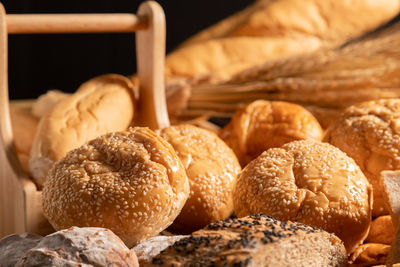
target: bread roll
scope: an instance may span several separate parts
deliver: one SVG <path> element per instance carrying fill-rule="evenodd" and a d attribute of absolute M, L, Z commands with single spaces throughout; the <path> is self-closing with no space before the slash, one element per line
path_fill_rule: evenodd
<path fill-rule="evenodd" d="M 14 107 L 10 106 L 10 115 L 15 147 L 18 157 L 23 168 L 26 173 L 29 173 L 29 158 L 30 152 L 39 121 L 36 117 L 32 115 L 30 111 L 26 109 L 18 107 Z"/>
<path fill-rule="evenodd" d="M 299 223 L 285 222 L 263 215 L 253 215 L 238 219 L 228 219 L 210 224 L 206 228 L 176 242 L 153 259 L 151 263 L 144 264 L 144 266 L 260 266 L 346 266 L 347 261 L 346 252 L 342 243 L 337 237 L 322 230 Z"/>
<path fill-rule="evenodd" d="M 273 216 L 281 220 L 293 220 L 316 226 L 336 235 L 343 240 L 348 253 L 352 252 L 367 236 L 370 227 L 372 207 L 372 188 L 354 160 L 338 149 L 329 144 L 310 140 L 288 142 L 280 148 L 273 148 L 266 151 L 247 165 L 238 177 L 237 183 L 233 191 L 234 207 L 235 213 L 239 216 L 244 216 L 255 213 L 262 213 Z"/>
<path fill-rule="evenodd" d="M 242 166 L 244 166 L 263 152 L 269 148 L 279 147 L 286 143 L 296 140 L 309 139 L 313 139 L 319 141 L 323 138 L 323 131 L 319 123 L 312 114 L 302 107 L 298 105 L 286 102 L 272 102 L 263 100 L 259 100 L 251 103 L 236 112 L 229 124 L 225 126 L 219 135 L 233 150 L 238 157 Z"/>
<path fill-rule="evenodd" d="M 374 266 L 378 264 L 384 264 L 386 260 L 390 250 L 390 245 L 377 243 L 367 243 L 359 246 L 349 258 L 350 267 L 355 266 Z"/>
<path fill-rule="evenodd" d="M 25 266 L 23 267 L 35 266 L 52 267 L 75 266 L 116 266 L 139 267 L 138 261 L 134 251 L 130 251 L 116 235 L 108 229 L 96 228 L 84 228 L 72 227 L 72 228 L 60 231 L 49 235 L 41 239 L 39 243 L 33 248 L 26 252 L 18 261 L 15 266 L 18 267 Z"/>
<path fill-rule="evenodd" d="M 55 162 L 65 156 L 67 152 L 78 147 L 86 142 L 100 135 L 110 132 L 124 130 L 129 126 L 133 118 L 134 110 L 134 96 L 132 83 L 126 78 L 122 76 L 109 74 L 97 77 L 83 84 L 74 95 L 59 102 L 48 112 L 41 119 L 34 139 L 30 156 L 29 166 L 31 174 L 38 185 L 42 186 L 45 180 L 46 174 Z"/>
<path fill-rule="evenodd" d="M 241 169 L 238 161 L 232 150 L 215 134 L 206 130 L 190 125 L 178 125 L 165 128 L 160 131 L 160 135 L 172 145 L 183 164 L 189 179 L 190 189 L 190 195 L 180 214 L 174 222 L 170 229 L 179 233 L 190 233 L 203 227 L 212 222 L 229 217 L 233 211 L 232 192 L 233 187 L 236 181 L 236 177 Z"/>
<path fill-rule="evenodd" d="M 120 237 L 128 247 L 132 246 L 159 233 L 170 225 L 178 215 L 189 195 L 189 186 L 188 179 L 182 164 L 171 145 L 148 128 L 137 127 L 124 131 L 106 134 L 88 142 L 84 145 L 70 152 L 55 164 L 49 172 L 42 194 L 43 213 L 56 230 L 64 229 L 73 226 L 87 227 L 87 226 L 108 228 Z"/>
<path fill-rule="evenodd" d="M 389 213 L 385 206 L 382 193 L 382 188 L 379 184 L 380 173 L 384 170 L 393 170 L 400 169 L 400 99 L 383 99 L 381 100 L 370 101 L 349 107 L 344 111 L 339 119 L 329 130 L 324 140 L 339 148 L 355 160 L 373 187 L 374 191 L 374 202 L 373 215 L 377 216 Z"/>

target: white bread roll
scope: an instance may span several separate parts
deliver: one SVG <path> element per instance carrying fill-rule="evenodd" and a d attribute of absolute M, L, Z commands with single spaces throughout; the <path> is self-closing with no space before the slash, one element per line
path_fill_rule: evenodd
<path fill-rule="evenodd" d="M 74 95 L 59 102 L 48 112 L 41 119 L 34 139 L 30 156 L 29 166 L 31 174 L 40 188 L 43 185 L 48 171 L 55 162 L 65 156 L 67 152 L 80 146 L 89 140 L 93 139 L 100 135 L 110 132 L 124 130 L 129 126 L 133 118 L 134 112 L 134 102 L 135 98 L 132 83 L 126 78 L 120 75 L 110 74 L 94 78 L 83 84 Z"/>

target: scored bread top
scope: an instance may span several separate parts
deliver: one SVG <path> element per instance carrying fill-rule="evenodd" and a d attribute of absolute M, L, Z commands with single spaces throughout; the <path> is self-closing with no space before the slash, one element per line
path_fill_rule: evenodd
<path fill-rule="evenodd" d="M 335 236 L 320 229 L 299 223 L 279 221 L 269 216 L 257 214 L 238 219 L 227 219 L 210 224 L 205 229 L 195 232 L 190 236 L 179 240 L 162 252 L 149 263 L 143 266 L 203 266 L 204 264 L 212 266 L 273 266 L 279 262 L 284 262 L 285 264 L 308 263 L 321 266 L 344 266 L 347 260 L 345 249 L 341 241 Z"/>

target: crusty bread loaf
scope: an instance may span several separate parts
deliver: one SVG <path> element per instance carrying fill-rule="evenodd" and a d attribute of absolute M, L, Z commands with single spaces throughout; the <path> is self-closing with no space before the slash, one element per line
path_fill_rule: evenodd
<path fill-rule="evenodd" d="M 323 131 L 319 123 L 313 115 L 301 106 L 292 103 L 276 101 L 257 100 L 248 104 L 236 112 L 229 123 L 222 130 L 219 135 L 234 151 L 243 167 L 262 153 L 269 148 L 278 147 L 295 140 L 312 139 L 317 141 L 321 141 L 323 137 Z"/>
<path fill-rule="evenodd" d="M 204 227 L 208 224 L 215 221 L 227 218 L 233 213 L 233 207 L 232 192 L 237 176 L 241 169 L 238 161 L 234 153 L 216 134 L 200 128 L 190 125 L 177 125 L 164 128 L 160 131 L 160 135 L 172 145 L 183 164 L 189 179 L 190 189 L 190 195 L 181 212 L 169 229 L 177 233 L 187 234 Z"/>
<path fill-rule="evenodd" d="M 233 193 L 235 215 L 240 217 L 255 213 L 263 213 L 281 220 L 291 220 L 301 222 L 319 227 L 331 233 L 335 233 L 344 243 L 349 254 L 367 237 L 370 226 L 372 209 L 372 187 L 360 169 L 353 160 L 337 148 L 329 144 L 310 140 L 302 140 L 288 143 L 279 148 L 273 148 L 269 149 L 247 165 L 239 175 Z"/>
<path fill-rule="evenodd" d="M 40 266 L 45 267 L 82 266 L 115 266 L 138 267 L 138 261 L 134 251 L 129 250 L 119 238 L 111 230 L 100 228 L 84 228 L 72 227 L 72 228 L 59 231 L 42 238 L 39 243 L 24 254 L 18 261 L 15 266 L 18 267 Z"/>
<path fill-rule="evenodd" d="M 346 266 L 347 259 L 346 252 L 342 243 L 337 237 L 322 230 L 299 223 L 285 222 L 263 215 L 252 215 L 247 217 L 238 219 L 228 219 L 210 224 L 205 229 L 195 232 L 190 236 L 176 242 L 143 266 L 269 266 Z"/>
<path fill-rule="evenodd" d="M 58 230 L 74 226 L 86 227 L 87 226 L 108 228 L 121 238 L 127 246 L 131 247 L 144 240 L 156 235 L 169 226 L 179 214 L 189 195 L 189 182 L 183 165 L 170 144 L 158 135 L 148 128 L 136 127 L 125 131 L 115 132 L 100 136 L 71 151 L 63 158 L 54 164 L 50 170 L 42 192 L 42 206 L 44 214 L 54 228 Z"/>
<path fill-rule="evenodd" d="M 400 99 L 382 99 L 362 103 L 348 107 L 341 115 L 339 119 L 329 128 L 324 140 L 344 151 L 348 156 L 352 157 L 363 172 L 373 187 L 374 191 L 373 216 L 388 214 L 383 197 L 382 187 L 379 183 L 382 170 L 395 170 L 400 168 L 400 128 L 399 124 L 400 116 Z"/>
<path fill-rule="evenodd" d="M 13 107 L 13 105 L 10 109 L 10 116 L 15 148 L 19 159 L 22 166 L 25 172 L 29 173 L 29 158 L 32 145 L 37 128 L 39 121 L 35 116 L 33 116 L 29 110 L 19 107 Z"/>
<path fill-rule="evenodd" d="M 400 3 L 396 0 L 373 0 L 369 1 L 359 0 L 327 0 L 323 1 L 313 0 L 298 1 L 294 0 L 281 0 L 277 1 L 265 0 L 260 0 L 255 2 L 246 9 L 203 31 L 191 38 L 175 51 L 169 54 L 166 60 L 166 77 L 190 77 L 205 75 L 212 73 L 215 79 L 225 78 L 247 67 L 264 61 L 312 51 L 325 46 L 335 46 L 372 29 L 394 17 L 400 9 Z"/>
<path fill-rule="evenodd" d="M 97 77 L 83 84 L 73 96 L 64 99 L 58 103 L 48 112 L 41 119 L 34 139 L 30 156 L 29 166 L 31 174 L 39 186 L 42 186 L 48 171 L 55 162 L 65 156 L 67 152 L 100 135 L 110 132 L 124 130 L 130 125 L 133 118 L 134 110 L 134 95 L 133 86 L 130 80 L 120 75 L 114 75 L 110 74 Z"/>

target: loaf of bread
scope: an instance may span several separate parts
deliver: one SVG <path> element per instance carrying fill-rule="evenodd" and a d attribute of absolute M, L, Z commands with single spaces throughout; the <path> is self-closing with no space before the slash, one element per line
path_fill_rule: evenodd
<path fill-rule="evenodd" d="M 80 146 L 86 142 L 100 135 L 115 131 L 125 130 L 131 123 L 133 118 L 135 97 L 132 84 L 130 80 L 120 75 L 114 75 L 110 74 L 97 77 L 88 81 L 81 86 L 75 94 L 59 102 L 48 112 L 41 118 L 32 146 L 29 164 L 30 172 L 37 184 L 41 187 L 45 180 L 48 171 L 56 161 L 65 156 L 67 152 Z"/>
<path fill-rule="evenodd" d="M 36 100 L 32 105 L 32 114 L 38 118 L 41 118 L 59 102 L 69 97 L 71 95 L 58 90 L 49 90 L 44 94 L 39 96 Z"/>
<path fill-rule="evenodd" d="M 0 240 L 0 266 L 5 267 L 14 267 L 18 260 L 29 250 L 34 247 L 40 242 L 41 236 L 30 234 L 25 234 L 20 235 L 16 234 L 10 235 Z"/>
<path fill-rule="evenodd" d="M 279 221 L 271 217 L 263 215 L 253 215 L 237 219 L 228 219 L 210 224 L 205 229 L 195 232 L 191 235 L 176 242 L 143 266 L 269 266 L 346 266 L 347 261 L 346 252 L 342 242 L 337 237 L 322 230 L 299 223 Z"/>
<path fill-rule="evenodd" d="M 347 39 L 358 36 L 372 29 L 394 17 L 400 9 L 400 3 L 396 0 L 375 1 L 353 0 L 349 1 L 341 0 L 318 1 L 314 0 L 299 1 L 295 0 L 282 0 L 276 1 L 260 0 L 255 2 L 246 9 L 219 23 L 207 29 L 190 39 L 174 52 L 170 53 L 166 59 L 166 77 L 191 77 L 212 74 L 216 80 L 224 79 L 243 69 L 264 61 L 314 51 L 321 47 L 331 47 L 344 43 Z"/>

